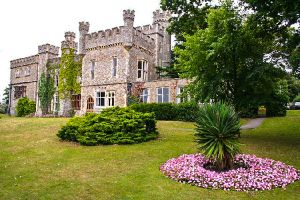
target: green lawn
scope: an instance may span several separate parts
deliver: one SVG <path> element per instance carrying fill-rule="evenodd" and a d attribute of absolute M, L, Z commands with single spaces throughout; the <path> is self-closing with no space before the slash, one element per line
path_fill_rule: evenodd
<path fill-rule="evenodd" d="M 159 170 L 160 165 L 170 158 L 186 153 L 193 153 L 197 152 L 193 137 L 194 127 L 192 123 L 159 121 L 158 128 L 161 134 L 158 140 L 130 146 L 120 146 L 116 145 L 110 146 L 85 147 L 72 143 L 60 142 L 56 135 L 60 127 L 66 123 L 67 119 L 46 119 L 1 117 L 0 122 L 0 199 L 114 199 L 144 199 L 148 200 L 161 199 L 261 199 L 300 199 L 300 180 L 284 189 L 277 189 L 272 191 L 254 192 L 229 192 L 205 189 L 179 183 L 164 177 Z M 242 131 L 243 152 L 263 157 L 267 157 L 285 162 L 300 169 L 300 111 L 289 111 L 288 117 L 267 119 L 262 126 L 254 130 Z"/>

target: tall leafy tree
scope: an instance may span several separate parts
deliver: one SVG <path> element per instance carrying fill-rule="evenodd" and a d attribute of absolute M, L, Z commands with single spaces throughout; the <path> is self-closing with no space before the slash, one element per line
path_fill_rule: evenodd
<path fill-rule="evenodd" d="M 207 28 L 198 30 L 194 35 L 185 35 L 186 42 L 182 44 L 184 48 L 176 48 L 175 51 L 177 55 L 177 67 L 181 69 L 181 73 L 182 77 L 187 78 L 193 81 L 189 89 L 198 101 L 207 101 L 210 99 L 227 101 L 235 105 L 236 109 L 240 111 L 252 109 L 257 109 L 258 106 L 268 101 L 275 88 L 274 84 L 284 76 L 285 72 L 279 68 L 275 68 L 272 63 L 268 62 L 266 58 L 266 53 L 272 48 L 273 40 L 260 37 L 256 29 L 253 29 L 253 23 L 244 18 L 232 5 L 231 1 L 225 1 L 221 8 L 214 9 L 210 9 L 207 18 Z"/>
<path fill-rule="evenodd" d="M 39 99 L 42 111 L 43 114 L 47 114 L 49 112 L 49 108 L 51 104 L 52 99 L 55 92 L 54 81 L 52 77 L 50 76 L 48 76 L 46 77 L 45 73 L 42 73 L 40 78 L 39 85 Z"/>

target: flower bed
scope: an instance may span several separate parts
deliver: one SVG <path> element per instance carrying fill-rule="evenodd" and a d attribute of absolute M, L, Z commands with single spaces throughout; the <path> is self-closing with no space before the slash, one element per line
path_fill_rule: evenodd
<path fill-rule="evenodd" d="M 205 188 L 242 191 L 270 190 L 279 187 L 283 188 L 287 185 L 297 180 L 300 180 L 300 171 L 298 171 L 293 167 L 278 161 L 275 161 L 271 159 L 259 158 L 253 155 L 238 154 L 235 158 L 235 163 L 241 163 L 249 167 L 245 168 L 242 167 L 232 170 L 221 172 L 212 171 L 204 168 L 205 164 L 211 162 L 201 154 L 191 154 L 189 155 L 183 155 L 177 158 L 170 159 L 159 168 L 163 173 L 163 174 L 174 180 L 184 183 L 190 184 Z"/>

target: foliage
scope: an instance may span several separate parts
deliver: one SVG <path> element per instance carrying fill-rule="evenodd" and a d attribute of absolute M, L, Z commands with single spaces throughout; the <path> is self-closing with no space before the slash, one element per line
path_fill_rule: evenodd
<path fill-rule="evenodd" d="M 148 103 L 134 104 L 130 106 L 135 111 L 144 113 L 151 112 L 155 113 L 156 119 L 159 120 L 170 120 L 191 121 L 195 121 L 198 115 L 199 106 L 196 103 L 192 102 L 186 102 L 184 103 L 177 104 L 167 103 Z"/>
<path fill-rule="evenodd" d="M 153 113 L 140 113 L 133 110 L 129 108 L 122 108 L 116 107 L 103 110 L 100 114 L 91 113 L 86 115 L 83 117 L 77 117 L 73 118 L 58 132 L 57 136 L 64 140 L 79 142 L 81 144 L 90 146 L 102 144 L 106 145 L 113 144 L 131 144 L 143 142 L 157 138 L 158 133 L 156 130 L 156 124 L 155 117 Z"/>
<path fill-rule="evenodd" d="M 8 112 L 9 100 L 9 87 L 6 87 L 4 91 L 3 96 L 2 103 L 0 103 L 0 113 L 2 114 L 6 114 Z"/>
<path fill-rule="evenodd" d="M 58 88 L 59 94 L 61 99 L 71 99 L 71 95 L 74 94 L 79 94 L 80 92 L 80 82 L 78 81 L 78 77 L 81 77 L 82 69 L 82 60 L 80 59 L 76 61 L 74 49 L 62 49 L 62 53 L 60 66 L 59 67 L 60 71 L 59 76 L 59 84 Z"/>
<path fill-rule="evenodd" d="M 300 102 L 300 95 L 299 95 L 295 97 L 293 101 L 294 102 Z"/>
<path fill-rule="evenodd" d="M 45 73 L 42 73 L 40 78 L 39 85 L 39 96 L 40 104 L 42 111 L 43 114 L 48 114 L 49 108 L 49 107 L 51 104 L 52 99 L 55 92 L 54 82 L 53 78 L 49 75 L 46 77 Z"/>
<path fill-rule="evenodd" d="M 36 111 L 36 106 L 35 102 L 30 100 L 28 97 L 24 97 L 24 98 L 19 99 L 16 107 L 17 116 L 19 117 L 23 117 L 33 113 Z"/>
<path fill-rule="evenodd" d="M 274 92 L 276 82 L 285 76 L 285 71 L 280 68 L 275 67 L 265 59 L 265 53 L 269 51 L 273 45 L 272 41 L 258 35 L 250 22 L 244 19 L 242 15 L 234 8 L 230 2 L 226 1 L 219 9 L 210 9 L 207 18 L 208 25 L 206 29 L 199 30 L 193 35 L 185 35 L 186 41 L 182 44 L 184 48 L 176 48 L 174 52 L 178 55 L 177 62 L 177 67 L 181 69 L 181 76 L 194 81 L 189 86 L 190 93 L 194 95 L 196 101 L 207 102 L 211 99 L 229 102 L 234 105 L 236 110 L 251 114 L 254 111 L 261 105 L 271 99 L 270 97 Z"/>
<path fill-rule="evenodd" d="M 289 78 L 287 80 L 288 86 L 289 98 L 289 102 L 293 101 L 295 97 L 297 97 L 300 93 L 300 80 L 296 78 L 293 76 L 289 76 Z"/>
<path fill-rule="evenodd" d="M 240 132 L 240 121 L 238 116 L 235 112 L 233 107 L 223 103 L 218 102 L 213 104 L 206 104 L 200 108 L 199 112 L 199 116 L 197 120 L 197 125 L 195 136 L 200 149 L 206 157 L 213 160 L 214 164 L 218 170 L 233 169 L 233 162 L 234 156 L 240 152 L 240 144 L 238 139 Z"/>

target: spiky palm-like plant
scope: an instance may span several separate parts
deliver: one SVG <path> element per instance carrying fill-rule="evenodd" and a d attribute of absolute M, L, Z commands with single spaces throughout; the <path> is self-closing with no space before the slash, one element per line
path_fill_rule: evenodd
<path fill-rule="evenodd" d="M 233 167 L 233 160 L 235 155 L 240 152 L 240 144 L 238 140 L 240 131 L 240 120 L 233 107 L 225 103 L 219 102 L 212 104 L 206 104 L 200 108 L 199 116 L 197 120 L 197 126 L 195 136 L 200 149 L 205 156 L 209 158 L 214 160 L 215 167 L 219 170 L 232 169 Z"/>

